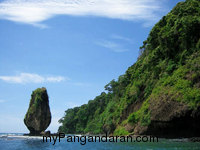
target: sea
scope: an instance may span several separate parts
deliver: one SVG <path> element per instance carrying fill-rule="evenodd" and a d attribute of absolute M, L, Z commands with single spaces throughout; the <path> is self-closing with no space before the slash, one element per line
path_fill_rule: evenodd
<path fill-rule="evenodd" d="M 17 133 L 0 133 L 0 150 L 200 150 L 200 143 L 198 142 L 192 142 L 188 139 L 159 139 L 158 142 L 119 142 L 121 141 L 113 142 L 91 142 L 87 143 L 87 142 L 83 145 L 79 142 L 78 141 L 74 142 L 69 142 L 64 138 L 59 142 L 57 141 L 53 146 L 53 142 L 47 141 L 43 141 L 43 137 L 29 136 L 23 136 L 23 134 Z"/>

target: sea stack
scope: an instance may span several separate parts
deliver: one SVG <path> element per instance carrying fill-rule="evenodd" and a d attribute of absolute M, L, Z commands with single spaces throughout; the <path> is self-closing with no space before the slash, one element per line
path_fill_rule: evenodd
<path fill-rule="evenodd" d="M 24 121 L 25 125 L 26 125 L 30 132 L 30 135 L 40 135 L 42 131 L 43 132 L 44 132 L 50 124 L 51 120 L 51 114 L 49 105 L 49 101 L 47 92 L 46 88 L 42 87 L 43 88 L 39 88 L 32 92 L 31 99 L 30 101 L 28 110 L 25 116 Z"/>

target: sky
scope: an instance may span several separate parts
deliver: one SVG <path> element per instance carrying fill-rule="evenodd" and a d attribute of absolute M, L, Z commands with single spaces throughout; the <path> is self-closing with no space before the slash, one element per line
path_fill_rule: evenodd
<path fill-rule="evenodd" d="M 47 87 L 52 118 L 51 124 L 48 129 L 56 133 L 59 126 L 58 120 L 64 116 L 65 110 L 84 104 L 93 99 L 104 91 L 104 86 L 113 79 L 117 80 L 119 76 L 124 74 L 127 69 L 136 62 L 139 54 L 139 48 L 147 37 L 153 25 L 171 10 L 180 0 L 84 0 L 0 0 L 0 133 L 28 133 L 29 131 L 24 124 L 23 120 L 28 108 L 32 91 L 40 87 Z"/>

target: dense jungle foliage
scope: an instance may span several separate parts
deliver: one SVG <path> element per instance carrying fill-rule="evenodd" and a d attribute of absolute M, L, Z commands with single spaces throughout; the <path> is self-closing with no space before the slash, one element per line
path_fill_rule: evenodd
<path fill-rule="evenodd" d="M 91 100 L 86 104 L 79 107 L 72 108 L 65 111 L 65 116 L 58 121 L 62 124 L 59 128 L 59 132 L 72 133 L 87 133 L 98 134 L 107 132 L 116 135 L 126 135 L 131 134 L 123 126 L 128 122 L 133 124 L 139 122 L 144 126 L 148 126 L 151 121 L 150 119 L 151 113 L 148 108 L 149 104 L 148 102 L 149 98 L 158 98 L 163 94 L 169 94 L 178 101 L 186 103 L 190 107 L 194 109 L 200 105 L 200 0 L 186 0 L 185 2 L 181 2 L 176 5 L 173 10 L 161 19 L 152 29 L 147 39 L 140 48 L 140 55 L 136 63 L 129 67 L 125 74 L 120 76 L 117 81 L 113 80 L 104 87 L 107 92 L 103 92 L 93 100 Z M 139 110 L 134 112 L 129 107 L 136 102 L 141 102 L 142 104 Z"/>

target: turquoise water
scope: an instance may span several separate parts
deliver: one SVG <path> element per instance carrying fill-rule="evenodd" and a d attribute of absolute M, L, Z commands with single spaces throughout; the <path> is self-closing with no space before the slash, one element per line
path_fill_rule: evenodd
<path fill-rule="evenodd" d="M 39 149 L 46 150 L 200 150 L 200 143 L 190 142 L 186 139 L 182 139 L 182 140 L 178 139 L 174 140 L 164 139 L 159 139 L 159 142 L 153 143 L 142 143 L 144 142 L 138 143 L 127 142 L 125 143 L 119 143 L 121 142 L 114 143 L 104 142 L 106 143 L 101 142 L 93 143 L 86 143 L 85 145 L 81 145 L 79 142 L 71 143 L 67 142 L 66 139 L 61 140 L 61 142 L 56 142 L 55 146 L 52 143 L 48 142 L 43 142 L 42 138 L 36 137 L 25 137 L 21 135 L 23 134 L 0 134 L 0 150 L 41 150 Z"/>

